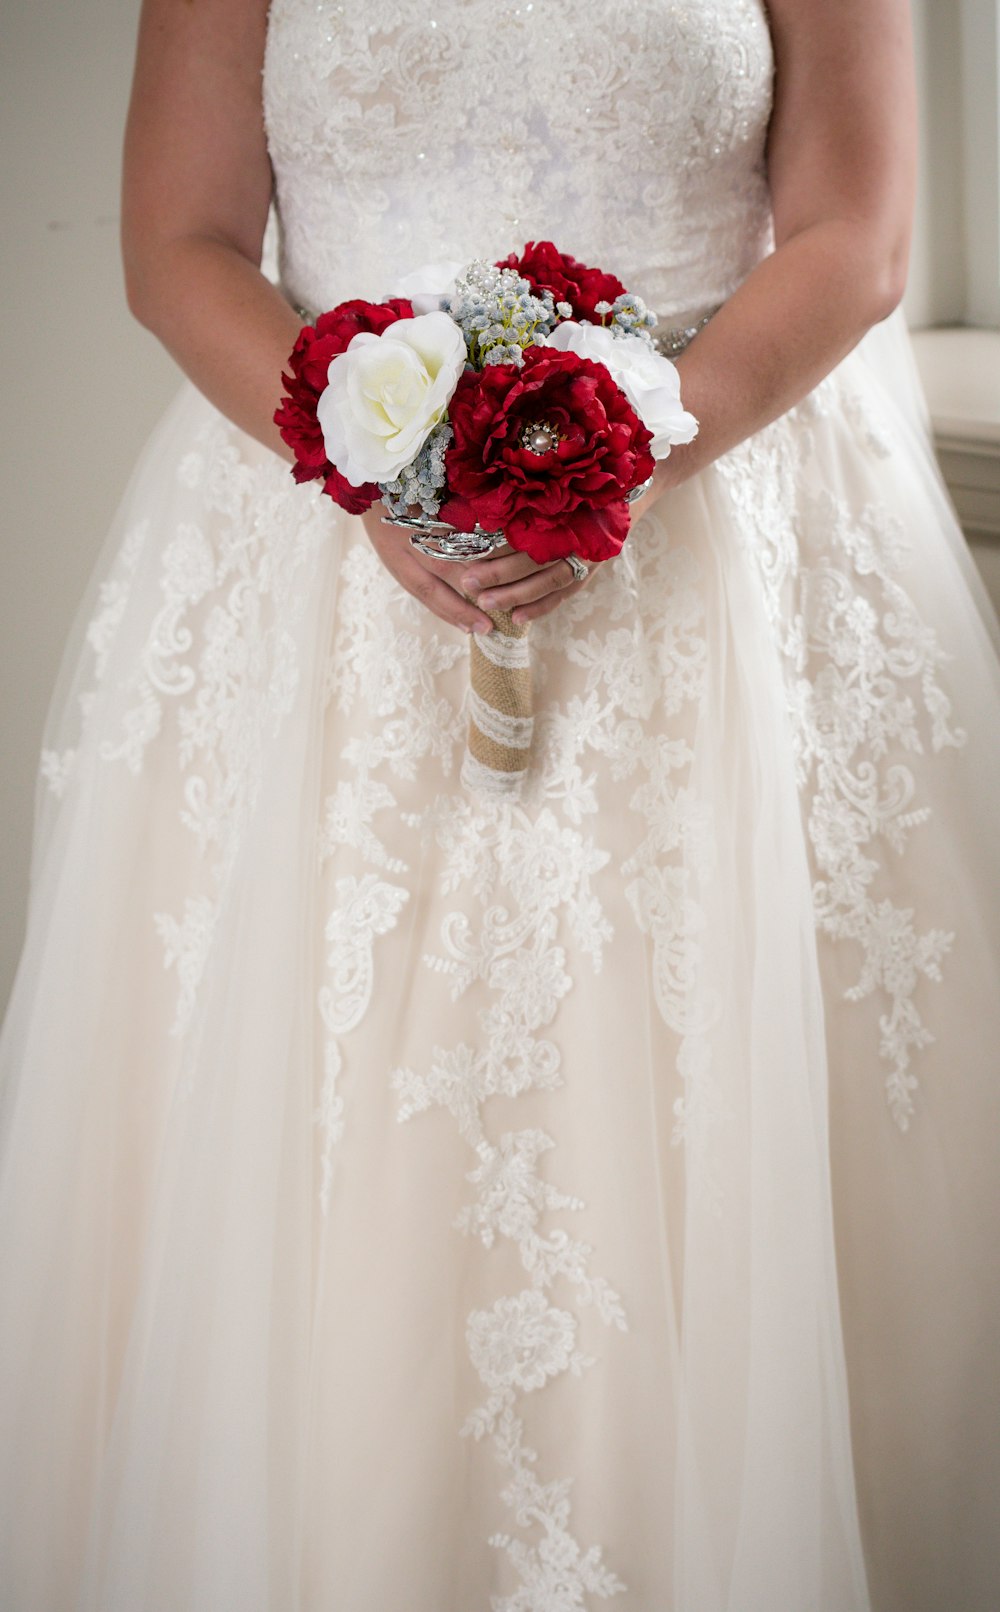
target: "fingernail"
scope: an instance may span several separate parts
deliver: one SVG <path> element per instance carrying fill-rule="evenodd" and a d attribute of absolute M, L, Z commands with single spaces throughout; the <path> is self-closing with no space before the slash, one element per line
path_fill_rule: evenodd
<path fill-rule="evenodd" d="M 491 591 L 487 591 L 479 595 L 477 599 L 477 603 L 484 608 L 490 608 L 493 604 L 495 596 Z"/>
<path fill-rule="evenodd" d="M 477 622 L 474 626 L 473 630 L 477 633 L 490 633 L 493 629 L 493 623 L 487 620 L 482 622 Z"/>

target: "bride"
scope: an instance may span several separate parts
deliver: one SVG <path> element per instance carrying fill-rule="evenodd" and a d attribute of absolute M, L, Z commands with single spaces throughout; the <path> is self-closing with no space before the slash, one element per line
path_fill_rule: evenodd
<path fill-rule="evenodd" d="M 898 307 L 905 279 L 913 182 L 913 90 L 906 0 L 489 0 L 145 1 L 126 144 L 123 240 L 129 303 L 191 377 L 144 451 L 64 669 L 45 743 L 28 936 L 4 1034 L 0 1147 L 0 1603 L 12 1612 L 566 1612 L 988 1612 L 1000 1553 L 997 1263 L 1000 671 L 997 628 L 932 464 Z M 587 572 L 510 553 L 459 566 L 424 557 L 390 528 L 294 483 L 273 416 L 303 312 L 381 296 L 423 263 L 498 258 L 541 239 L 618 275 L 656 311 L 699 434 L 660 464 L 620 556 Z M 522 797 L 494 800 L 462 782 L 469 641 L 498 606 L 529 623 L 537 733 Z M 258 268 L 272 200 L 280 230 L 280 283 Z"/>

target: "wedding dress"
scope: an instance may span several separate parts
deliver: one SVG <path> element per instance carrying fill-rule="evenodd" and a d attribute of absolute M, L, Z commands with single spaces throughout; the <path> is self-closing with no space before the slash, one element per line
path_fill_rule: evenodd
<path fill-rule="evenodd" d="M 799 406 L 643 513 L 619 557 L 529 632 L 538 723 L 523 797 L 482 798 L 461 782 L 469 642 L 400 589 L 351 518 L 185 388 L 139 463 L 65 663 L 44 749 L 28 937 L 5 1031 L 0 1200 L 0 1602 L 6 1612 L 674 1612 L 988 1612 L 1000 1557 L 997 1261 L 1000 678 L 996 624 L 936 474 L 899 316 L 878 329 Z M 288 298 L 310 309 L 387 294 L 398 275 L 437 259 L 496 258 L 539 238 L 618 275 L 672 327 L 686 327 L 727 298 L 772 244 L 763 159 L 773 62 L 761 0 L 366 0 L 272 0 L 263 88 Z"/>

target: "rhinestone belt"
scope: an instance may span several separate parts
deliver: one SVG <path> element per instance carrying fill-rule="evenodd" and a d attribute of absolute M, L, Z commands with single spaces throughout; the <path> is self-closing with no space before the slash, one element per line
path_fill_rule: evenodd
<path fill-rule="evenodd" d="M 707 323 L 718 309 L 713 308 L 692 325 L 665 328 L 655 327 L 652 336 L 653 344 L 661 354 L 671 359 L 679 355 Z M 315 324 L 317 315 L 300 305 L 293 304 L 294 310 L 305 324 Z"/>
<path fill-rule="evenodd" d="M 658 326 L 651 332 L 653 344 L 663 356 L 672 359 L 680 354 L 707 323 L 719 309 L 713 308 L 695 323 L 690 325 L 662 329 Z"/>

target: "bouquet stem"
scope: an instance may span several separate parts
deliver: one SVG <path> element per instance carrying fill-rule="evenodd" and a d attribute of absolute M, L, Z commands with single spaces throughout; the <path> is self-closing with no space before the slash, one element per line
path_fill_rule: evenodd
<path fill-rule="evenodd" d="M 527 770 L 534 722 L 532 682 L 527 624 L 515 625 L 508 610 L 488 612 L 494 628 L 489 634 L 470 634 L 470 689 L 467 746 L 462 767 L 462 779 L 466 786 L 490 795 L 518 796 Z"/>

